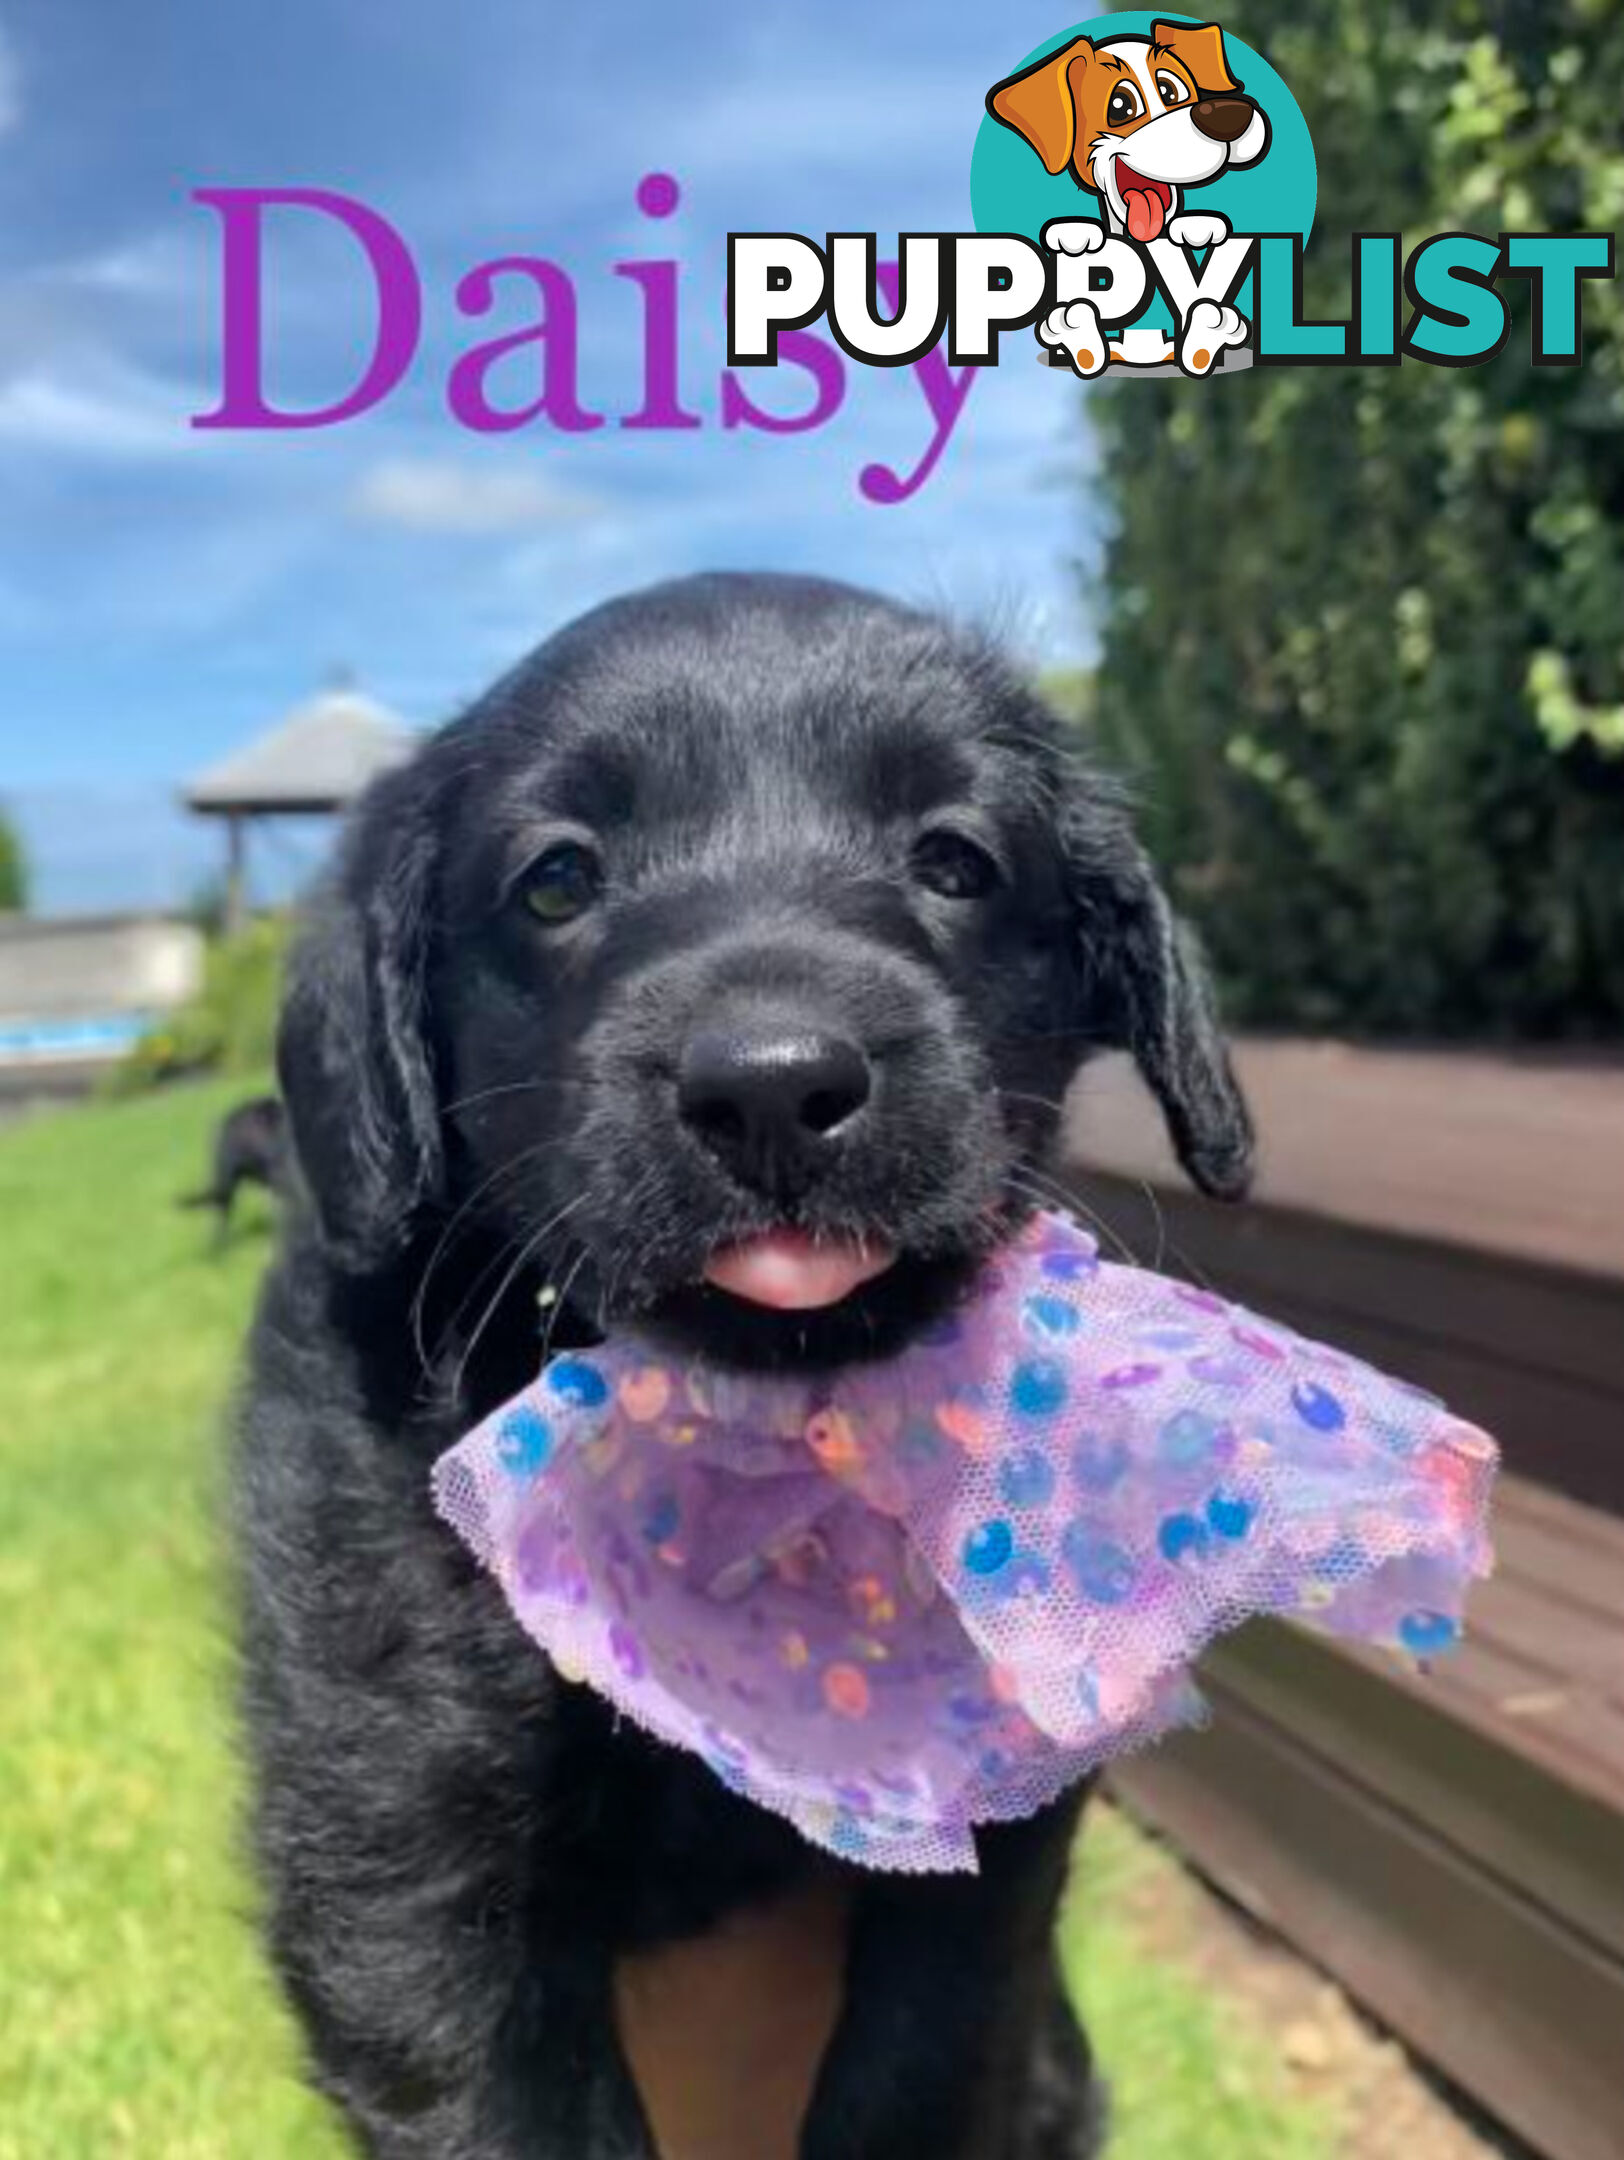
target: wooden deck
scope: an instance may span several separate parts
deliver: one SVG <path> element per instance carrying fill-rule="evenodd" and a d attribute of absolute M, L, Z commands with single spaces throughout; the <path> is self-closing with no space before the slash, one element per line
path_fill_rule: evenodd
<path fill-rule="evenodd" d="M 1106 1069 L 1081 1090 L 1070 1125 L 1082 1198 L 1136 1258 L 1194 1276 L 1431 1386 L 1501 1437 L 1508 1465 L 1496 1514 L 1497 1573 L 1473 1600 L 1467 1645 L 1428 1676 L 1283 1626 L 1256 1626 L 1218 1647 L 1202 1667 L 1215 1722 L 1123 1768 L 1120 1790 L 1230 1892 L 1324 1965 L 1397 2032 L 1552 2160 L 1620 2160 L 1624 2153 L 1624 1065 L 1534 1063 L 1259 1043 L 1240 1055 L 1266 1149 L 1259 1203 L 1239 1213 L 1212 1208 L 1179 1188 L 1150 1114 L 1125 1068 Z"/>

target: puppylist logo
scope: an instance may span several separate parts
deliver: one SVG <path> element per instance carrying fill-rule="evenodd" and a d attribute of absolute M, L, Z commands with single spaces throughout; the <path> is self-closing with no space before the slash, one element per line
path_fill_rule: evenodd
<path fill-rule="evenodd" d="M 1532 365 L 1578 365 L 1582 351 L 1582 283 L 1614 275 L 1613 234 L 1436 233 L 1405 254 L 1399 232 L 1351 234 L 1351 307 L 1344 321 L 1304 319 L 1303 258 L 1316 208 L 1316 167 L 1308 127 L 1292 93 L 1264 57 L 1214 23 L 1140 12 L 1098 16 L 1052 37 L 988 90 L 970 172 L 975 234 L 901 234 L 895 267 L 880 263 L 876 234 L 730 233 L 728 289 L 729 365 L 773 367 L 781 330 L 801 331 L 821 317 L 847 357 L 872 366 L 906 366 L 945 341 L 951 367 L 996 365 L 1002 333 L 1032 328 L 1041 363 L 1087 380 L 1106 374 L 1204 377 L 1256 365 L 1395 366 L 1406 360 L 1457 367 L 1483 364 L 1506 345 L 1511 315 L 1499 282 L 1520 277 L 1532 283 Z"/>

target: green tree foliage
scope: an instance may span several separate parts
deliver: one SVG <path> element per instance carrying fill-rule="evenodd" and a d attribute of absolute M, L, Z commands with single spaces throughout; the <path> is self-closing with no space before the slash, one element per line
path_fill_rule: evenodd
<path fill-rule="evenodd" d="M 1228 983 L 1233 1011 L 1254 1024 L 1412 1033 L 1547 1036 L 1617 1033 L 1624 1020 L 1624 312 L 1618 283 L 1586 283 L 1582 367 L 1532 368 L 1527 286 L 1511 279 L 1512 335 L 1481 368 L 1261 369 L 1209 384 L 1125 383 L 1091 401 L 1115 523 L 1097 577 L 1103 628 L 1097 726 L 1106 746 L 1141 783 L 1148 832 Z M 1304 304 L 1312 317 L 1346 317 L 1350 232 L 1403 231 L 1406 249 L 1438 230 L 1612 231 L 1624 225 L 1624 11 L 1612 0 L 1430 0 L 1410 11 L 1371 0 L 1250 0 L 1224 24 L 1269 55 L 1302 103 L 1317 147 L 1321 191 Z"/>
<path fill-rule="evenodd" d="M 20 837 L 13 822 L 0 809 L 0 914 L 24 910 L 28 903 L 28 885 L 27 862 Z"/>

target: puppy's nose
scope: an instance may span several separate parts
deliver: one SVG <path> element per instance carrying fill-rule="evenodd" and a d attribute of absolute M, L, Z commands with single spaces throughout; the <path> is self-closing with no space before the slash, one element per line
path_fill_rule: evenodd
<path fill-rule="evenodd" d="M 1201 100 L 1193 107 L 1192 118 L 1197 130 L 1215 141 L 1228 142 L 1238 139 L 1250 124 L 1255 108 L 1249 99 L 1238 97 L 1221 97 Z"/>
<path fill-rule="evenodd" d="M 771 1182 L 792 1165 L 809 1165 L 860 1115 L 872 1091 L 872 1070 L 860 1046 L 849 1039 L 814 1029 L 777 1028 L 699 1031 L 686 1044 L 677 1075 L 678 1110 L 684 1122 L 715 1155 L 755 1184 Z"/>

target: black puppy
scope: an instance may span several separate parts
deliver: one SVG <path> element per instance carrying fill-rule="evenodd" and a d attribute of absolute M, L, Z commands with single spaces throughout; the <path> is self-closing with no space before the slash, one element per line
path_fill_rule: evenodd
<path fill-rule="evenodd" d="M 178 1205 L 190 1208 L 210 1207 L 216 1211 L 216 1246 L 223 1246 L 229 1237 L 236 1194 L 242 1185 L 256 1185 L 280 1197 L 285 1196 L 291 1164 L 286 1121 L 281 1101 L 272 1096 L 254 1098 L 234 1106 L 220 1119 L 214 1138 L 211 1182 L 207 1187 L 183 1197 Z"/>
<path fill-rule="evenodd" d="M 555 638 L 364 800 L 297 963 L 281 1036 L 281 1077 L 313 1218 L 293 1217 L 257 1323 L 239 1473 L 249 1725 L 270 1936 L 322 2084 L 386 2160 L 592 2160 L 653 2150 L 615 2030 L 616 1963 L 792 1891 L 835 1865 L 722 1787 L 699 1761 L 640 1739 L 585 1689 L 561 1683 L 429 1505 L 434 1455 L 533 1375 L 545 1349 L 584 1343 L 630 1315 L 714 1361 L 822 1365 L 884 1353 L 942 1310 L 992 1243 L 1030 1209 L 1066 1081 L 1095 1047 L 1131 1049 L 1199 1186 L 1235 1196 L 1247 1181 L 1250 1135 L 1201 983 L 1114 794 L 1061 755 L 1052 718 L 988 650 L 877 597 L 814 580 L 715 576 L 669 585 L 600 609 Z M 804 2121 L 803 2160 L 1067 2160 L 1092 2148 L 1087 2051 L 1061 2003 L 1049 1939 L 1077 1802 L 982 1836 L 978 1878 L 852 1877 L 843 2007 Z M 715 1286 L 803 1234 L 890 1263 L 834 1301 L 786 1312 Z"/>

